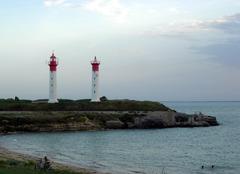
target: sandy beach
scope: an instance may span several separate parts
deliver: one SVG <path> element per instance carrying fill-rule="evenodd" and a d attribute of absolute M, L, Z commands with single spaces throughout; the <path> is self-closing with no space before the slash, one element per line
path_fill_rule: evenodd
<path fill-rule="evenodd" d="M 30 161 L 34 161 L 34 162 L 38 160 L 38 158 L 28 155 L 15 152 L 9 150 L 5 148 L 0 146 L 0 159 L 1 161 L 10 160 L 14 160 L 22 162 Z M 53 163 L 52 168 L 55 169 L 65 171 L 73 172 L 77 174 L 79 173 L 84 174 L 104 174 L 90 169 L 87 169 L 75 166 L 68 165 L 59 163 L 60 162 L 54 162 L 53 160 Z"/>

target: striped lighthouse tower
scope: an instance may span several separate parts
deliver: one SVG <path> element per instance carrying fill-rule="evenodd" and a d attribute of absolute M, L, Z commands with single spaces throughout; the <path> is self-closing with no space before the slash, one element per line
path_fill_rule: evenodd
<path fill-rule="evenodd" d="M 100 63 L 97 59 L 96 56 L 92 62 L 91 60 L 92 70 L 92 95 L 91 102 L 100 102 L 99 95 L 99 67 Z"/>
<path fill-rule="evenodd" d="M 58 103 L 57 96 L 57 68 L 58 64 L 57 59 L 54 54 L 53 52 L 52 55 L 50 58 L 50 60 L 48 64 L 50 68 L 50 72 L 49 87 L 49 99 L 48 103 Z"/>

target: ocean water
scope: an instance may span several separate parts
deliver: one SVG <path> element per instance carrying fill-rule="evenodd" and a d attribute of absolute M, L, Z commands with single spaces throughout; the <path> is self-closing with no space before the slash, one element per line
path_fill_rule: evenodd
<path fill-rule="evenodd" d="M 206 114 L 216 116 L 221 125 L 216 127 L 200 128 L 178 128 L 145 130 L 125 130 L 103 131 L 56 133 L 31 133 L 1 136 L 0 139 L 0 145 L 11 150 L 40 157 L 46 155 L 55 160 L 64 163 L 94 169 L 98 171 L 119 174 L 132 174 L 136 173 L 157 174 L 163 173 L 168 174 L 236 174 L 240 173 L 240 102 L 163 102 L 168 106 L 182 112 L 191 113 L 200 111 Z M 203 164 L 205 169 L 200 169 Z M 211 165 L 215 166 L 212 170 Z"/>

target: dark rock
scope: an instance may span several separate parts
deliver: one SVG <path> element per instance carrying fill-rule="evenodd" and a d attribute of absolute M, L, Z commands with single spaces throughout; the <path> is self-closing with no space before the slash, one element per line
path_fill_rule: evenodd
<path fill-rule="evenodd" d="M 179 123 L 181 123 L 188 122 L 190 117 L 190 115 L 182 113 L 176 113 L 175 117 L 175 121 Z"/>
<path fill-rule="evenodd" d="M 107 121 L 106 124 L 106 128 L 109 129 L 120 129 L 124 128 L 124 123 L 122 121 L 118 120 L 110 120 L 112 121 Z"/>
<path fill-rule="evenodd" d="M 204 114 L 198 114 L 193 115 L 169 111 L 167 112 L 148 112 L 147 116 L 135 118 L 134 123 L 134 128 L 144 129 L 153 128 L 157 128 L 176 127 L 205 127 L 218 125 L 218 123 L 215 117 L 203 115 Z"/>
<path fill-rule="evenodd" d="M 167 127 L 164 124 L 163 120 L 162 120 L 161 116 L 147 116 L 145 117 L 139 117 L 134 120 L 135 129 L 136 128 L 144 129 L 153 128 L 162 128 Z"/>
<path fill-rule="evenodd" d="M 126 125 L 126 127 L 130 129 L 135 128 L 135 124 L 132 122 L 127 122 Z"/>
<path fill-rule="evenodd" d="M 161 128 L 180 127 L 201 127 L 214 126 L 219 125 L 215 117 L 205 115 L 200 113 L 191 115 L 172 111 L 165 111 L 141 112 L 137 112 L 131 113 L 127 111 L 123 112 L 117 112 L 107 111 L 103 112 L 98 111 L 92 112 L 81 112 L 77 111 L 75 112 L 32 112 L 14 112 L 10 113 L 0 112 L 0 133 L 13 132 L 42 132 L 65 131 L 73 131 L 92 130 L 115 129 L 134 129 L 132 128 L 141 129 Z"/>
<path fill-rule="evenodd" d="M 208 116 L 202 116 L 202 120 L 208 123 L 210 124 L 208 125 L 215 126 L 219 125 L 219 123 L 217 121 L 216 117 Z"/>

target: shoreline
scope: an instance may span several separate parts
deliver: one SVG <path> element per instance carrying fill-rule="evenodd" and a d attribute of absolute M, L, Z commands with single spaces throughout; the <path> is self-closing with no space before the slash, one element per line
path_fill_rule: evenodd
<path fill-rule="evenodd" d="M 7 161 L 12 160 L 20 162 L 27 162 L 32 161 L 35 163 L 39 158 L 29 155 L 17 152 L 12 151 L 0 145 L 0 161 Z M 71 172 L 75 174 L 105 174 L 107 173 L 103 173 L 96 171 L 95 170 L 81 167 L 78 167 L 73 165 L 65 164 L 60 162 L 56 162 L 51 159 L 50 160 L 54 162 L 52 166 L 53 169 L 55 170 L 62 171 L 66 171 Z M 0 167 L 1 169 L 1 165 Z"/>

